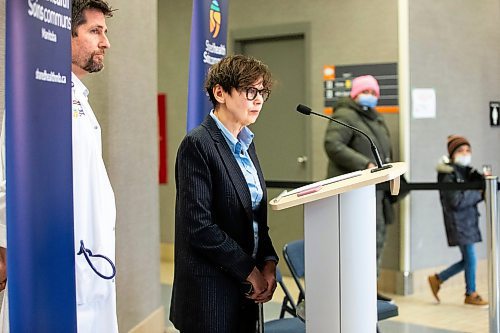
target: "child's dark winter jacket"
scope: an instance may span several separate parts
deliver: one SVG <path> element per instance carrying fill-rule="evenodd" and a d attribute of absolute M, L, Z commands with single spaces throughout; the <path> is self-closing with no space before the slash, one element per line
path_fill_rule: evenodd
<path fill-rule="evenodd" d="M 483 199 L 482 193 L 478 190 L 466 190 L 464 191 L 440 191 L 440 197 L 442 205 L 448 243 L 451 246 L 470 244 L 482 241 L 478 224 L 479 214 L 477 206 Z M 483 179 L 482 175 L 472 168 L 450 163 L 441 163 L 437 166 L 438 176 L 438 182 L 445 183 L 458 183 L 478 181 Z"/>

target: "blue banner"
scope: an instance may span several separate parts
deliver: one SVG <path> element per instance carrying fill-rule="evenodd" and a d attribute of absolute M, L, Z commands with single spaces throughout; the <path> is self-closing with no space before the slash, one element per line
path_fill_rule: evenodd
<path fill-rule="evenodd" d="M 8 272 L 11 332 L 76 332 L 76 316 L 73 219 L 71 105 L 71 4 L 69 0 L 6 0 L 6 148 Z"/>
<path fill-rule="evenodd" d="M 193 0 L 193 6 L 191 28 L 189 73 L 188 101 L 187 124 L 187 132 L 199 125 L 210 111 L 212 107 L 211 103 L 204 89 L 204 81 L 209 67 L 222 59 L 226 54 L 227 25 L 228 15 L 227 6 L 229 0 Z"/>

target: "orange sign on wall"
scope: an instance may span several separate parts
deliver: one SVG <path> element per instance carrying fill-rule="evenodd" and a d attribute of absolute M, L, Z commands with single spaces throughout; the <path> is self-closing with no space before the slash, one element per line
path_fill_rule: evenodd
<path fill-rule="evenodd" d="M 349 97 L 352 86 L 353 79 L 359 76 L 366 75 L 373 75 L 378 82 L 380 87 L 380 95 L 376 109 L 382 113 L 399 113 L 398 86 L 398 82 L 397 63 L 380 63 L 378 64 L 365 64 L 343 65 L 323 65 L 324 94 L 324 114 L 331 114 L 334 110 L 335 105 L 340 99 Z"/>
<path fill-rule="evenodd" d="M 329 65 L 325 65 L 323 71 L 323 78 L 325 81 L 330 80 L 335 80 L 335 66 Z"/>

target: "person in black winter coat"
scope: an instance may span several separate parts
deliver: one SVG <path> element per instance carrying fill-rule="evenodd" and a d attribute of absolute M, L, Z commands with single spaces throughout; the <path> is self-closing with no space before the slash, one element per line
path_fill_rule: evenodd
<path fill-rule="evenodd" d="M 372 138 L 378 149 L 383 164 L 392 162 L 392 148 L 389 130 L 383 117 L 375 108 L 380 97 L 380 88 L 377 79 L 369 74 L 353 78 L 350 96 L 339 99 L 335 106 L 334 118 L 361 130 Z M 376 167 L 376 163 L 369 144 L 363 136 L 349 128 L 338 124 L 334 122 L 330 122 L 325 134 L 324 145 L 325 151 L 329 159 L 327 173 L 328 178 L 337 176 L 359 170 Z M 387 236 L 387 226 L 394 222 L 394 213 L 392 205 L 395 199 L 388 192 L 376 191 L 376 244 L 377 278 L 380 274 L 380 267 L 382 260 L 382 255 Z M 393 301 L 389 298 L 377 292 L 377 300 Z"/>
<path fill-rule="evenodd" d="M 449 246 L 458 246 L 462 254 L 463 259 L 439 273 L 428 277 L 429 283 L 433 294 L 437 301 L 440 301 L 438 294 L 441 284 L 451 277 L 457 274 L 463 270 L 465 274 L 466 290 L 464 303 L 479 306 L 485 306 L 489 304 L 477 293 L 475 280 L 476 268 L 476 259 L 474 247 L 474 243 L 481 242 L 481 235 L 478 224 L 479 214 L 477 206 L 483 199 L 483 191 L 475 190 L 466 190 L 462 191 L 440 191 L 440 194 L 447 238 Z M 445 156 L 444 161 L 437 166 L 438 182 L 445 183 L 460 183 L 478 181 L 483 179 L 482 175 L 470 166 L 471 158 L 471 147 L 467 139 L 460 136 L 454 135 L 448 137 L 448 151 L 450 160 Z"/>

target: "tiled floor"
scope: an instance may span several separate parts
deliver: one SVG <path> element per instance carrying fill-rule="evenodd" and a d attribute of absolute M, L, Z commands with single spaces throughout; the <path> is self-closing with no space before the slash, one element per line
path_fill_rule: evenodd
<path fill-rule="evenodd" d="M 488 321 L 489 315 L 488 308 L 480 308 L 464 305 L 463 287 L 456 287 L 457 283 L 450 283 L 449 285 L 445 284 L 440 292 L 441 303 L 437 304 L 429 291 L 409 296 L 387 295 L 393 297 L 399 308 L 399 316 L 382 322 L 379 326 L 381 333 L 488 333 Z M 166 311 L 166 319 L 168 317 L 173 271 L 172 264 L 164 262 L 161 267 L 162 297 Z M 265 305 L 265 317 L 267 321 L 278 317 L 283 295 L 278 288 L 272 301 Z M 297 290 L 292 279 L 285 277 L 285 283 L 292 293 L 296 296 Z M 478 289 L 486 299 L 487 286 L 486 281 L 477 281 Z M 177 332 L 167 320 L 167 333 Z M 458 279 L 463 278 L 457 276 L 452 279 Z"/>

